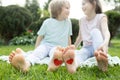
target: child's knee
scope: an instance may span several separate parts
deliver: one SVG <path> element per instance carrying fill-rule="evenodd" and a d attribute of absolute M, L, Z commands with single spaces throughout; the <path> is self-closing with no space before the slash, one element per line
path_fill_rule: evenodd
<path fill-rule="evenodd" d="M 94 29 L 90 32 L 92 34 L 90 35 L 94 35 L 98 33 L 101 33 L 99 29 L 96 28 Z"/>

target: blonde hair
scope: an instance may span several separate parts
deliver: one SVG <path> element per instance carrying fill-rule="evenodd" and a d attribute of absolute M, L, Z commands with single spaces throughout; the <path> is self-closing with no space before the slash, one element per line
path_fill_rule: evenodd
<path fill-rule="evenodd" d="M 62 7 L 63 7 L 67 4 L 71 5 L 70 4 L 67 0 L 52 0 L 49 4 L 49 8 L 50 16 L 53 18 L 57 18 L 58 16 L 62 11 Z"/>

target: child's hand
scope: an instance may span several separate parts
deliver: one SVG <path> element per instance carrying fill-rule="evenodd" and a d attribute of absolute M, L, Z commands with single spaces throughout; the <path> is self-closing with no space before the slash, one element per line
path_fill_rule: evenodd
<path fill-rule="evenodd" d="M 100 50 L 104 52 L 105 53 L 107 53 L 107 47 L 104 45 L 100 45 L 97 50 L 99 51 Z"/>
<path fill-rule="evenodd" d="M 94 54 L 97 58 L 97 56 L 101 56 L 101 55 L 107 58 L 107 56 L 106 52 L 100 49 L 99 50 L 95 50 Z"/>

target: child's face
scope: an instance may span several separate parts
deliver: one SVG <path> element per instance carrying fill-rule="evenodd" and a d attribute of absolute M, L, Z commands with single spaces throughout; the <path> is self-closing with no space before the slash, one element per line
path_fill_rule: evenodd
<path fill-rule="evenodd" d="M 85 15 L 90 15 L 91 13 L 91 12 L 95 11 L 95 7 L 87 0 L 82 0 L 82 9 Z"/>
<path fill-rule="evenodd" d="M 68 18 L 70 11 L 70 5 L 66 3 L 66 5 L 62 7 L 62 10 L 59 16 L 57 17 L 64 19 Z"/>

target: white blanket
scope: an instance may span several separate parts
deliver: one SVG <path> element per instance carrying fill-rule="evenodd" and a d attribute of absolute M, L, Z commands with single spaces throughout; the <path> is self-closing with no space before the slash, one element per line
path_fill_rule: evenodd
<path fill-rule="evenodd" d="M 97 63 L 95 57 L 92 57 L 88 59 L 84 62 L 79 65 L 81 67 L 87 66 L 90 67 L 97 66 Z M 119 65 L 120 65 L 120 58 L 117 56 L 113 56 L 113 57 L 109 55 L 108 56 L 108 62 L 110 66 Z M 40 65 L 44 64 L 48 64 L 48 63 L 50 59 L 51 58 L 47 57 L 42 60 L 38 61 L 37 65 L 38 64 L 40 64 Z M 11 63 L 9 61 L 9 57 L 5 55 L 1 55 L 3 56 L 0 56 L 0 60 L 5 61 L 8 63 Z M 26 53 L 28 54 L 27 55 L 31 53 L 31 51 L 30 51 Z M 64 64 L 63 65 L 64 67 Z"/>

